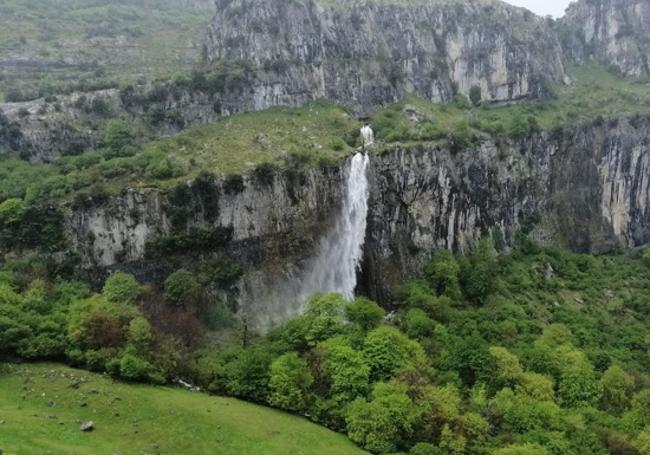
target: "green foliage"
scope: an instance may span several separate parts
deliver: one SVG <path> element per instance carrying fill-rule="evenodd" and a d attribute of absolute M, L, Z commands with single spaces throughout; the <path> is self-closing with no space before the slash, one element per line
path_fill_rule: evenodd
<path fill-rule="evenodd" d="M 594 406 L 600 398 L 602 391 L 602 386 L 595 375 L 591 366 L 583 365 L 585 366 L 572 366 L 562 373 L 558 386 L 558 391 L 559 397 L 563 405 L 571 407 L 590 406 Z"/>
<path fill-rule="evenodd" d="M 404 325 L 407 335 L 412 338 L 424 338 L 432 335 L 435 327 L 435 322 L 430 318 L 427 315 L 421 308 L 411 308 L 406 314 L 404 318 Z"/>
<path fill-rule="evenodd" d="M 648 248 L 644 251 L 643 256 L 643 260 L 644 264 L 648 267 L 650 267 L 650 248 Z"/>
<path fill-rule="evenodd" d="M 644 431 L 640 432 L 634 441 L 633 445 L 636 449 L 640 455 L 650 455 L 650 427 L 647 427 Z"/>
<path fill-rule="evenodd" d="M 376 453 L 386 453 L 393 452 L 403 444 L 404 439 L 408 437 L 418 416 L 418 410 L 408 395 L 406 386 L 398 383 L 377 383 L 373 390 L 371 402 L 360 398 L 350 405 L 346 419 L 348 436 L 352 440 L 366 449 Z"/>
<path fill-rule="evenodd" d="M 184 269 L 179 269 L 170 275 L 164 282 L 164 295 L 167 300 L 177 305 L 191 304 L 197 299 L 200 291 L 200 286 L 194 275 L 190 272 Z"/>
<path fill-rule="evenodd" d="M 461 294 L 459 282 L 460 270 L 460 266 L 452 254 L 447 250 L 437 250 L 434 255 L 431 261 L 425 265 L 425 272 L 430 281 L 432 287 L 438 295 L 445 295 L 453 299 L 459 299 Z"/>
<path fill-rule="evenodd" d="M 107 158 L 111 158 L 125 155 L 124 151 L 126 147 L 132 144 L 135 138 L 135 135 L 130 126 L 125 122 L 120 120 L 112 119 L 107 124 L 105 130 L 103 142 L 104 145 L 108 150 Z"/>
<path fill-rule="evenodd" d="M 439 448 L 434 445 L 430 443 L 417 443 L 409 450 L 409 455 L 443 455 Z"/>
<path fill-rule="evenodd" d="M 396 297 L 396 312 L 389 317 L 377 305 L 362 297 L 349 303 L 340 294 L 321 294 L 310 297 L 303 314 L 257 338 L 242 326 L 231 325 L 224 338 L 243 339 L 244 347 L 235 348 L 232 341 L 206 337 L 203 344 L 186 342 L 181 329 L 201 333 L 207 320 L 202 305 L 166 305 L 155 285 L 142 288 L 131 276 L 114 274 L 107 282 L 102 294 L 94 295 L 82 284 L 49 279 L 48 265 L 30 258 L 8 260 L 0 269 L 0 349 L 3 356 L 18 356 L 24 359 L 61 359 L 133 381 L 161 383 L 173 377 L 185 378 L 214 393 L 227 394 L 309 415 L 312 419 L 339 431 L 347 429 L 351 438 L 370 450 L 453 454 L 516 453 L 580 454 L 635 453 L 645 448 L 646 428 L 650 425 L 649 326 L 646 296 L 650 290 L 647 268 L 637 251 L 594 257 L 539 246 L 533 251 L 496 254 L 488 242 L 466 256 L 438 252 L 427 266 L 424 277 L 405 284 Z M 194 288 L 206 304 L 218 279 L 210 276 L 211 263 L 224 263 L 226 282 L 232 278 L 224 254 L 199 258 L 196 275 L 182 269 L 165 287 L 167 301 L 181 301 Z M 472 294 L 469 275 L 489 263 L 489 290 Z M 4 220 L 20 212 L 20 201 L 10 203 Z M 200 194 L 212 194 L 209 178 Z"/>
<path fill-rule="evenodd" d="M 396 328 L 385 326 L 381 326 L 368 334 L 364 342 L 364 355 L 371 369 L 371 377 L 376 380 L 386 380 L 392 377 L 401 369 L 414 365 L 423 358 L 424 354 L 420 345 L 407 337 Z"/>
<path fill-rule="evenodd" d="M 511 445 L 507 447 L 501 448 L 494 451 L 494 455 L 549 455 L 549 452 L 544 448 L 537 444 L 533 444 L 528 443 L 524 444 L 519 444 Z"/>
<path fill-rule="evenodd" d="M 256 402 L 264 402 L 269 394 L 270 367 L 273 359 L 270 353 L 261 348 L 252 348 L 239 351 L 232 361 L 227 364 L 225 373 L 226 379 L 226 391 L 234 396 L 244 398 Z"/>
<path fill-rule="evenodd" d="M 615 365 L 608 368 L 603 374 L 601 380 L 603 393 L 601 402 L 603 407 L 614 414 L 619 414 L 626 410 L 630 402 L 634 386 L 634 378 L 626 372 L 619 365 Z"/>
<path fill-rule="evenodd" d="M 109 303 L 121 303 L 134 304 L 136 301 L 141 291 L 141 285 L 132 275 L 122 272 L 114 272 L 106 281 L 103 289 L 103 293 Z"/>
<path fill-rule="evenodd" d="M 377 304 L 363 297 L 359 297 L 345 306 L 345 318 L 352 323 L 358 324 L 364 331 L 368 331 L 377 327 L 385 317 L 385 311 Z"/>
<path fill-rule="evenodd" d="M 269 385 L 270 392 L 269 401 L 272 405 L 291 411 L 297 411 L 305 409 L 307 404 L 307 396 L 309 389 L 313 382 L 313 378 L 306 362 L 295 352 L 283 355 L 274 360 L 271 366 Z"/>
<path fill-rule="evenodd" d="M 348 341 L 342 338 L 331 338 L 322 344 L 321 347 L 325 353 L 324 369 L 331 382 L 331 392 L 334 399 L 340 403 L 347 403 L 359 396 L 364 396 L 369 389 L 370 377 L 370 368 L 362 352 L 358 351 L 351 347 Z"/>

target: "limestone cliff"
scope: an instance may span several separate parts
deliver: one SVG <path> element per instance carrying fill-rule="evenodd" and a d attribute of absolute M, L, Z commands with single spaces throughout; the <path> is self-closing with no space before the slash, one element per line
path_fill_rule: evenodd
<path fill-rule="evenodd" d="M 568 57 L 581 61 L 590 59 L 619 68 L 624 74 L 636 76 L 649 73 L 648 60 L 650 53 L 650 3 L 645 0 L 580 0 L 570 5 L 562 21 L 566 28 L 565 46 Z"/>
<path fill-rule="evenodd" d="M 526 10 L 495 1 L 473 0 L 465 2 L 445 1 L 438 2 L 420 1 L 407 2 L 370 0 L 359 2 L 308 0 L 285 2 L 270 0 L 217 0 L 217 13 L 210 25 L 206 57 L 214 65 L 235 60 L 249 62 L 255 67 L 249 74 L 249 90 L 229 96 L 223 104 L 240 103 L 251 109 L 260 109 L 279 104 L 297 104 L 316 98 L 325 97 L 363 108 L 398 101 L 406 91 L 434 101 L 448 101 L 455 91 L 468 94 L 472 86 L 479 86 L 485 100 L 504 101 L 543 94 L 546 82 L 561 82 L 564 78 L 561 47 L 548 22 Z"/>
<path fill-rule="evenodd" d="M 365 290 L 381 301 L 390 300 L 391 284 L 396 285 L 421 270 L 422 260 L 435 248 L 467 250 L 484 235 L 497 235 L 507 244 L 511 244 L 517 228 L 535 218 L 540 220 L 531 234 L 542 242 L 559 244 L 576 251 L 596 253 L 609 251 L 618 246 L 636 246 L 650 243 L 650 154 L 648 149 L 650 118 L 635 118 L 599 122 L 553 134 L 542 133 L 522 141 L 499 145 L 489 142 L 454 155 L 446 149 L 425 147 L 407 150 L 402 148 L 391 150 L 372 160 L 372 186 L 365 269 Z"/>
<path fill-rule="evenodd" d="M 542 241 L 559 243 L 579 252 L 603 252 L 618 246 L 636 246 L 650 242 L 650 128 L 650 118 L 636 118 L 599 122 L 553 134 L 541 133 L 522 141 L 498 144 L 489 141 L 456 153 L 439 146 L 393 147 L 371 155 L 369 175 L 371 189 L 362 288 L 381 302 L 390 306 L 395 285 L 421 271 L 422 264 L 434 248 L 469 249 L 485 234 L 499 235 L 506 245 L 512 243 L 516 229 L 536 216 L 540 220 L 532 234 Z M 77 208 L 69 214 L 68 233 L 88 268 L 100 271 L 125 266 L 159 279 L 179 264 L 166 265 L 167 258 L 152 260 L 145 255 L 148 241 L 176 232 L 191 233 L 191 227 L 206 226 L 230 230 L 226 240 L 209 243 L 206 252 L 216 245 L 215 251 L 241 261 L 247 271 L 239 282 L 238 311 L 247 317 L 251 327 L 265 327 L 299 310 L 288 298 L 317 242 L 333 223 L 342 197 L 342 170 L 337 168 L 286 172 L 261 180 L 253 175 L 234 185 L 226 181 L 215 182 L 209 199 L 189 186 L 178 195 L 174 192 L 150 191 L 146 192 L 128 191 L 106 203 Z M 181 226 L 174 227 L 174 204 L 182 204 Z"/>

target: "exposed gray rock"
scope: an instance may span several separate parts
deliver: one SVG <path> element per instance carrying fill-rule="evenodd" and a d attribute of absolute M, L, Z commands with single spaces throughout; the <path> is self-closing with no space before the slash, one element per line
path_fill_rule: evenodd
<path fill-rule="evenodd" d="M 94 427 L 94 422 L 92 421 L 84 421 L 80 423 L 80 430 L 84 432 L 88 432 L 93 431 Z"/>
<path fill-rule="evenodd" d="M 261 109 L 276 105 L 294 105 L 323 97 L 365 108 L 397 101 L 408 91 L 434 101 L 450 100 L 455 90 L 467 95 L 473 85 L 480 86 L 484 100 L 503 101 L 538 95 L 544 91 L 546 82 L 559 82 L 565 79 L 560 42 L 547 22 L 526 10 L 496 1 L 474 0 L 462 2 L 447 1 L 433 2 L 363 1 L 359 2 L 307 0 L 284 2 L 273 0 L 217 0 L 217 13 L 211 24 L 207 44 L 207 59 L 217 66 L 226 61 L 243 61 L 250 64 L 246 89 L 225 97 L 223 105 Z"/>
<path fill-rule="evenodd" d="M 649 72 L 648 61 L 650 57 L 650 3 L 646 0 L 580 0 L 570 5 L 562 22 L 566 27 L 565 47 L 568 57 L 580 61 L 592 59 L 603 64 L 616 66 L 625 74 L 637 76 Z"/>
<path fill-rule="evenodd" d="M 456 153 L 442 146 L 393 147 L 370 157 L 370 206 L 362 288 L 383 303 L 390 304 L 393 286 L 419 272 L 430 251 L 437 248 L 468 250 L 486 234 L 499 235 L 506 244 L 512 244 L 515 231 L 535 214 L 541 219 L 532 234 L 542 242 L 556 242 L 579 252 L 604 252 L 620 246 L 635 246 L 650 242 L 650 124 L 649 117 L 604 121 L 555 133 L 540 133 L 522 141 L 498 144 L 489 141 Z M 246 177 L 242 191 L 227 195 L 222 183 L 218 205 L 212 214 L 200 209 L 187 218 L 187 226 L 207 224 L 232 228 L 232 237 L 223 252 L 245 265 L 246 272 L 239 284 L 239 311 L 251 328 L 267 327 L 296 313 L 301 307 L 287 300 L 316 244 L 332 223 L 342 198 L 342 170 L 313 169 L 299 173 L 280 173 L 266 184 Z M 79 209 L 70 214 L 67 231 L 88 269 L 109 269 L 120 265 L 142 274 L 155 273 L 161 262 L 144 258 L 147 239 L 170 232 L 170 220 L 165 210 L 168 196 L 161 191 L 128 191 L 99 206 Z"/>

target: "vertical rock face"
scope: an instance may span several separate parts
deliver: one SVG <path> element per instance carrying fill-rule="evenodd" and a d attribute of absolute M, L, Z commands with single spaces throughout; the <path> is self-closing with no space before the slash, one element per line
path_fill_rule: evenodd
<path fill-rule="evenodd" d="M 518 227 L 534 218 L 540 219 L 532 234 L 541 241 L 555 242 L 580 252 L 603 252 L 619 246 L 638 246 L 650 241 L 650 118 L 638 117 L 596 123 L 555 134 L 541 133 L 523 141 L 503 144 L 488 142 L 456 153 L 433 145 L 393 149 L 370 155 L 368 213 L 362 283 L 363 290 L 384 304 L 390 304 L 395 286 L 418 273 L 431 251 L 437 248 L 468 250 L 487 234 L 510 244 Z M 224 182 L 217 182 L 218 202 L 209 209 L 200 201 L 187 201 L 190 206 L 203 208 L 190 211 L 184 229 L 207 225 L 232 229 L 229 243 L 218 252 L 241 262 L 247 270 L 239 284 L 239 312 L 253 328 L 264 329 L 297 313 L 301 305 L 289 297 L 298 295 L 301 276 L 321 239 L 336 221 L 345 187 L 342 168 L 283 173 L 264 183 L 247 177 L 235 192 Z M 137 265 L 137 271 L 159 270 L 165 277 L 165 260 L 145 258 L 147 240 L 169 234 L 173 224 L 169 212 L 169 193 L 128 191 L 102 205 L 74 210 L 69 216 L 68 234 L 89 269 L 102 269 Z"/>
<path fill-rule="evenodd" d="M 484 100 L 502 101 L 537 95 L 544 91 L 545 81 L 559 82 L 564 78 L 561 45 L 546 21 L 525 10 L 494 1 L 434 2 L 416 0 L 412 2 L 380 1 L 347 2 L 342 0 L 301 0 L 288 2 L 272 0 L 217 0 L 217 13 L 210 26 L 205 55 L 214 66 L 229 61 L 243 61 L 253 65 L 249 77 L 250 89 L 229 97 L 223 104 L 241 104 L 254 110 L 281 104 L 296 104 L 323 96 L 364 108 L 396 101 L 407 91 L 434 101 L 449 100 L 456 90 L 468 94 L 472 86 L 480 86 Z"/>
<path fill-rule="evenodd" d="M 599 253 L 621 246 L 638 246 L 650 242 L 650 119 L 634 118 L 608 121 L 570 130 L 558 135 L 540 134 L 525 141 L 498 146 L 490 142 L 454 155 L 448 150 L 428 147 L 406 150 L 397 148 L 372 159 L 370 213 L 364 273 L 364 290 L 380 301 L 389 302 L 392 288 L 420 271 L 423 262 L 434 248 L 467 250 L 485 235 L 499 236 L 506 244 L 512 243 L 515 230 L 530 219 L 541 219 L 532 234 L 541 241 L 559 243 L 575 251 Z"/>
<path fill-rule="evenodd" d="M 80 254 L 83 267 L 101 279 L 113 268 L 127 268 L 144 281 L 161 280 L 185 263 L 193 261 L 197 254 L 226 256 L 242 265 L 246 272 L 238 284 L 238 314 L 253 328 L 262 330 L 299 312 L 300 303 L 288 298 L 297 293 L 299 272 L 314 253 L 320 239 L 335 220 L 341 202 L 343 185 L 341 169 L 333 168 L 279 173 L 269 180 L 262 181 L 249 177 L 234 185 L 225 181 L 214 182 L 213 203 L 209 204 L 195 193 L 182 203 L 191 208 L 182 216 L 183 228 L 174 227 L 174 208 L 171 201 L 175 192 L 128 190 L 104 202 L 75 208 L 68 213 L 66 231 L 72 245 Z M 226 229 L 229 234 L 226 245 L 205 244 L 200 251 L 182 250 L 150 256 L 149 242 L 172 235 L 189 234 L 194 227 Z"/>
<path fill-rule="evenodd" d="M 566 48 L 568 56 L 580 61 L 592 59 L 604 64 L 617 66 L 624 74 L 637 76 L 649 72 L 648 61 L 650 54 L 650 3 L 646 0 L 581 0 L 570 5 L 562 21 L 567 28 Z"/>

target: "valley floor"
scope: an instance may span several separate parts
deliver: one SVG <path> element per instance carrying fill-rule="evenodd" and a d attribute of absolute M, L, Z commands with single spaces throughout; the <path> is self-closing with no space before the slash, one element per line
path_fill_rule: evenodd
<path fill-rule="evenodd" d="M 123 454 L 257 454 L 325 454 L 340 455 L 365 453 L 345 437 L 296 416 L 230 398 L 216 397 L 174 388 L 116 382 L 107 376 L 49 363 L 37 364 L 0 364 L 0 448 L 4 454 Z M 80 421 L 94 421 L 94 430 L 86 433 L 80 430 Z"/>

